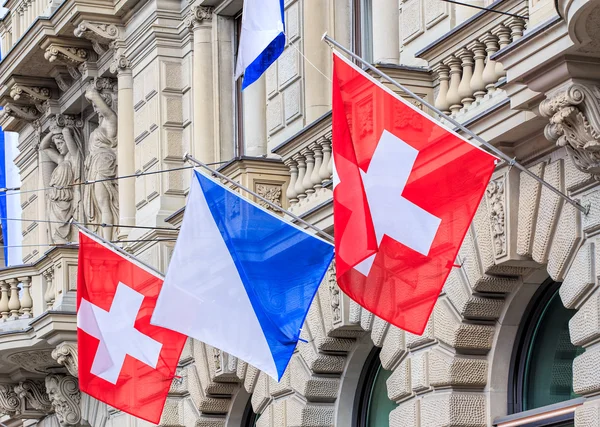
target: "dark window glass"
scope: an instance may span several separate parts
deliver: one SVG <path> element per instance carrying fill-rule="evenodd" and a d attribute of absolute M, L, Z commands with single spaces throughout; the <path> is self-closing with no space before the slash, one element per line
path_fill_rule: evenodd
<path fill-rule="evenodd" d="M 367 409 L 367 427 L 389 427 L 389 416 L 391 411 L 396 408 L 397 404 L 389 399 L 387 391 L 387 386 L 386 382 L 391 375 L 393 371 L 388 371 L 382 368 L 380 362 L 370 394 Z"/>
<path fill-rule="evenodd" d="M 567 309 L 563 306 L 557 288 L 552 295 L 533 326 L 534 330 L 528 346 L 524 369 L 523 388 L 523 410 L 529 410 L 557 403 L 578 397 L 572 390 L 572 366 L 574 358 L 583 352 L 582 348 L 575 347 L 571 344 L 569 332 L 569 321 L 576 311 Z"/>

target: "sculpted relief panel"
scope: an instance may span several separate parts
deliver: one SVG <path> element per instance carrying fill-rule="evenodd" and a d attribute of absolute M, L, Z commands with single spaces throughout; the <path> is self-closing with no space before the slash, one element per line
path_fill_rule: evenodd
<path fill-rule="evenodd" d="M 83 133 L 84 123 L 79 117 L 64 115 L 56 115 L 50 119 L 49 133 L 40 138 L 39 148 L 40 166 L 45 190 L 46 217 L 49 221 L 48 236 L 50 243 L 63 244 L 74 241 L 76 237 L 69 221 L 73 218 L 77 221 L 95 224 L 113 224 L 118 222 L 118 192 L 117 181 L 111 179 L 117 177 L 117 116 L 113 106 L 116 105 L 116 84 L 113 79 L 96 79 L 87 89 L 85 96 L 91 103 L 99 125 L 85 138 Z M 103 227 L 101 231 L 105 239 L 112 240 L 115 232 L 112 227 Z M 78 185 L 80 182 L 95 182 L 87 185 Z M 89 226 L 99 232 L 100 226 Z"/>

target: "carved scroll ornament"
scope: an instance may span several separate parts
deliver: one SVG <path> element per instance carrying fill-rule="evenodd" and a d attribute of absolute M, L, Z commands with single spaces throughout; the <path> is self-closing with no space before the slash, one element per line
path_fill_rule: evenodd
<path fill-rule="evenodd" d="M 548 117 L 550 122 L 545 129 L 546 138 L 561 147 L 565 147 L 571 156 L 575 165 L 578 169 L 591 175 L 595 179 L 600 181 L 600 88 L 596 86 L 589 87 L 581 84 L 573 84 L 540 104 L 540 112 L 544 117 Z"/>

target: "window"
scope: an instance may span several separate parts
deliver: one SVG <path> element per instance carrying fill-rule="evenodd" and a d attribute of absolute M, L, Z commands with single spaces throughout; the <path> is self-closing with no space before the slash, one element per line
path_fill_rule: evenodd
<path fill-rule="evenodd" d="M 573 418 L 574 408 L 582 402 L 573 391 L 572 386 L 573 375 L 572 366 L 574 358 L 582 353 L 584 349 L 571 345 L 569 333 L 569 322 L 575 312 L 564 307 L 559 294 L 560 283 L 548 281 L 540 287 L 528 305 L 515 342 L 510 379 L 512 386 L 509 390 L 509 403 L 508 412 L 514 414 L 496 421 L 497 426 L 574 426 Z"/>
<path fill-rule="evenodd" d="M 387 381 L 393 372 L 385 370 L 381 365 L 379 357 L 380 352 L 380 348 L 374 348 L 369 355 L 366 361 L 360 378 L 354 406 L 354 421 L 353 425 L 356 427 L 389 427 L 389 418 L 391 411 L 398 406 L 388 398 L 387 387 Z"/>
<path fill-rule="evenodd" d="M 242 427 L 255 427 L 259 416 L 258 414 L 254 413 L 251 402 L 251 395 L 247 402 L 242 418 L 240 425 Z"/>

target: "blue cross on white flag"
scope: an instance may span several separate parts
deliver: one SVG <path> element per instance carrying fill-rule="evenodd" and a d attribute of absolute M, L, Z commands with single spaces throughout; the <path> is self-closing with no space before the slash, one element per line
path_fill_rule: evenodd
<path fill-rule="evenodd" d="M 299 339 L 301 328 L 313 299 L 333 257 L 333 246 L 289 223 L 206 176 L 196 171 L 193 177 L 183 222 L 167 274 L 150 323 L 185 334 L 242 359 L 276 379 L 280 380 L 291 358 Z"/>
<path fill-rule="evenodd" d="M 264 72 L 283 52 L 285 45 L 284 20 L 284 0 L 244 0 L 242 23 L 238 52 L 235 79 L 244 74 L 242 89 L 248 86 L 258 79 Z"/>

